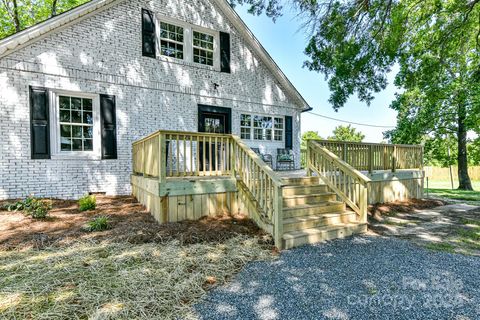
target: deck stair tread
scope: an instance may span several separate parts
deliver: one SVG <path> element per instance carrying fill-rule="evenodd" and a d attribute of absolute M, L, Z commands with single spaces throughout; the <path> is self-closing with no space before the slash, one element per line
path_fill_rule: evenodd
<path fill-rule="evenodd" d="M 335 195 L 335 193 L 333 192 L 314 192 L 316 193 L 303 194 L 295 195 L 291 195 L 283 196 L 284 199 L 295 199 L 312 197 L 323 196 L 328 196 Z"/>
<path fill-rule="evenodd" d="M 284 224 L 296 223 L 301 222 L 305 222 L 315 220 L 321 220 L 325 218 L 330 218 L 338 216 L 348 216 L 353 215 L 356 213 L 352 211 L 339 211 L 337 212 L 333 212 L 314 214 L 294 217 L 284 218 Z"/>
<path fill-rule="evenodd" d="M 309 209 L 313 208 L 322 207 L 334 206 L 343 204 L 343 202 L 341 201 L 335 201 L 329 200 L 331 201 L 325 201 L 320 203 L 310 204 L 299 204 L 294 207 L 284 207 L 283 211 L 293 211 L 301 209 Z"/>
<path fill-rule="evenodd" d="M 334 231 L 344 229 L 353 229 L 365 225 L 364 223 L 356 222 L 349 223 L 341 223 L 333 225 L 316 227 L 312 228 L 305 229 L 287 232 L 283 234 L 283 239 L 285 240 L 298 238 L 308 236 L 317 235 L 322 233 Z"/>

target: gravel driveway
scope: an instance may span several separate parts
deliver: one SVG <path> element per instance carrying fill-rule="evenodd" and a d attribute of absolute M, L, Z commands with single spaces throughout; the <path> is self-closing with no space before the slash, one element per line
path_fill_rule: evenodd
<path fill-rule="evenodd" d="M 269 262 L 257 262 L 248 264 L 229 284 L 214 289 L 195 308 L 201 319 L 406 319 L 480 319 L 480 258 L 427 250 L 404 240 L 374 236 L 359 236 L 315 245 L 306 246 L 283 252 L 277 260 Z"/>

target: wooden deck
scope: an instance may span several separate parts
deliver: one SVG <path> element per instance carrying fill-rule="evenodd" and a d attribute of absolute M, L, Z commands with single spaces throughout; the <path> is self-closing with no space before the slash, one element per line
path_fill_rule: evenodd
<path fill-rule="evenodd" d="M 289 248 L 299 245 L 366 231 L 367 207 L 368 203 L 397 200 L 423 196 L 423 173 L 420 160 L 416 159 L 423 151 L 417 146 L 368 145 L 310 141 L 304 158 L 306 166 L 305 170 L 275 172 L 239 138 L 232 135 L 188 132 L 159 131 L 133 144 L 133 172 L 131 176 L 133 194 L 152 214 L 160 223 L 199 219 L 203 216 L 242 212 L 247 214 L 262 228 L 273 236 L 276 245 L 280 248 Z M 358 165 L 358 169 L 347 162 Z"/>

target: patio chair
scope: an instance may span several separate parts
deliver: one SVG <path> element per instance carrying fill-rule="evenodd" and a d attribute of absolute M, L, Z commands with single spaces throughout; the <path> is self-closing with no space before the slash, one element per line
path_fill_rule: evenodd
<path fill-rule="evenodd" d="M 261 152 L 259 148 L 250 148 L 258 155 L 259 155 L 262 160 L 268 165 L 272 168 L 273 168 L 273 158 L 271 154 L 265 154 Z"/>
<path fill-rule="evenodd" d="M 295 161 L 293 151 L 290 149 L 286 149 L 278 148 L 277 150 L 276 165 L 276 169 L 280 171 L 281 170 L 293 170 L 295 166 Z"/>

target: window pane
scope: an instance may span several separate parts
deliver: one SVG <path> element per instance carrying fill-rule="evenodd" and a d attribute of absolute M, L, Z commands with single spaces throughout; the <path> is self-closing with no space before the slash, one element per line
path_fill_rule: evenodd
<path fill-rule="evenodd" d="M 91 112 L 83 112 L 83 123 L 86 124 L 93 124 L 93 113 Z"/>
<path fill-rule="evenodd" d="M 63 138 L 62 136 L 61 141 L 61 151 L 71 151 L 71 147 L 72 147 L 71 143 L 71 139 L 69 138 Z"/>
<path fill-rule="evenodd" d="M 82 139 L 72 139 L 72 150 L 75 151 L 82 151 Z"/>
<path fill-rule="evenodd" d="M 274 140 L 278 141 L 282 141 L 283 139 L 283 131 L 281 130 L 275 130 L 274 135 Z"/>
<path fill-rule="evenodd" d="M 72 118 L 71 122 L 74 123 L 82 123 L 82 112 L 80 111 L 72 111 Z"/>
<path fill-rule="evenodd" d="M 70 113 L 70 111 L 68 110 L 60 110 L 60 122 L 71 122 Z"/>
<path fill-rule="evenodd" d="M 70 138 L 71 136 L 71 126 L 69 125 L 61 125 L 60 128 L 60 136 L 62 137 L 66 137 Z"/>
<path fill-rule="evenodd" d="M 93 151 L 93 140 L 89 139 L 88 140 L 84 140 L 84 150 L 87 151 Z"/>
<path fill-rule="evenodd" d="M 275 128 L 278 129 L 283 129 L 283 118 L 274 118 L 275 124 Z"/>
<path fill-rule="evenodd" d="M 93 127 L 83 127 L 83 137 L 87 139 L 92 139 L 93 137 Z"/>
<path fill-rule="evenodd" d="M 254 129 L 254 139 L 257 140 L 264 140 L 263 134 L 263 130 L 261 129 Z"/>
<path fill-rule="evenodd" d="M 241 117 L 241 124 L 239 125 L 249 127 L 251 126 L 251 115 L 242 114 Z"/>
<path fill-rule="evenodd" d="M 70 109 L 70 97 L 60 96 L 59 99 L 59 107 L 62 109 Z"/>
<path fill-rule="evenodd" d="M 71 101 L 71 106 L 72 110 L 81 110 L 82 100 L 81 98 L 73 98 L 72 96 Z"/>
<path fill-rule="evenodd" d="M 72 137 L 75 138 L 82 138 L 83 134 L 82 133 L 82 126 L 72 126 Z"/>
<path fill-rule="evenodd" d="M 241 138 L 244 139 L 251 139 L 251 135 L 250 130 L 252 129 L 248 128 L 241 128 Z"/>
<path fill-rule="evenodd" d="M 92 111 L 92 100 L 90 99 L 83 99 L 83 110 L 86 111 Z"/>

